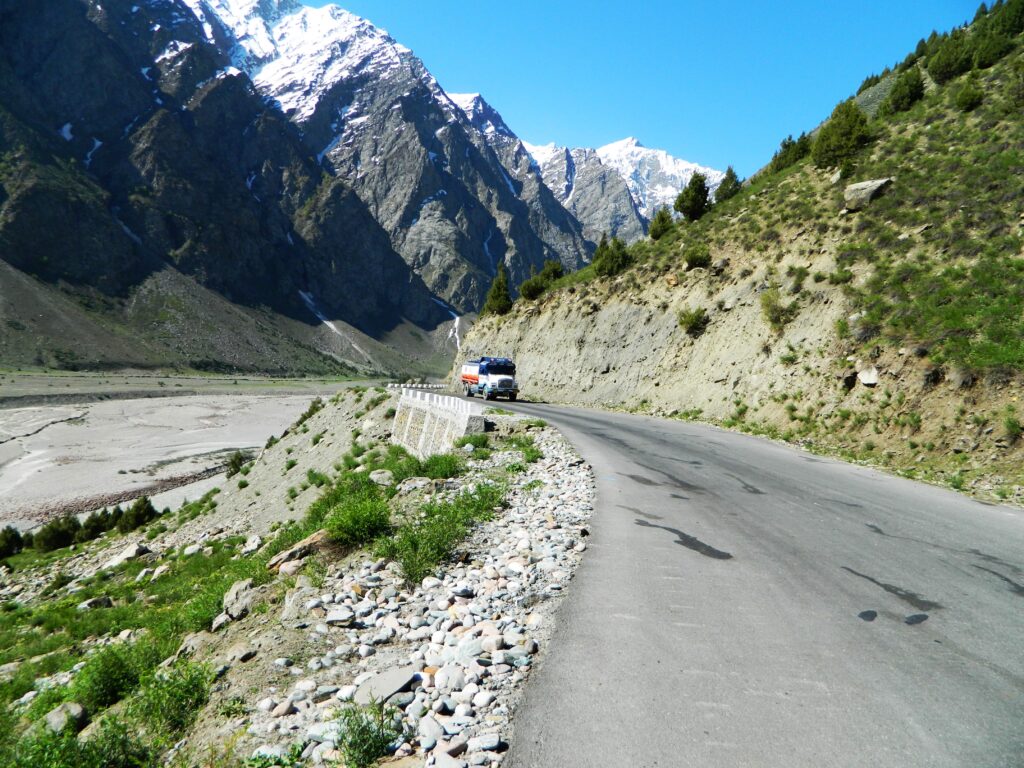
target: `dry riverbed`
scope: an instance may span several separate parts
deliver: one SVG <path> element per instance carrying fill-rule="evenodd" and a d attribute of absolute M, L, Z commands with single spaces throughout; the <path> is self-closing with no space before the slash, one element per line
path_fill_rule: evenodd
<path fill-rule="evenodd" d="M 339 382 L 277 382 L 276 389 L 269 380 L 232 385 L 240 394 L 211 393 L 154 397 L 139 395 L 141 383 L 125 377 L 109 380 L 79 376 L 72 387 L 60 392 L 63 398 L 87 401 L 0 409 L 0 524 L 26 528 L 68 512 L 84 512 L 145 494 L 156 495 L 185 487 L 183 494 L 195 498 L 234 450 L 261 448 L 271 435 L 279 434 L 319 395 L 328 396 L 346 385 Z M 54 381 L 4 384 L 5 397 L 15 390 L 26 397 L 35 397 Z M 147 377 L 146 382 L 157 393 L 185 391 L 157 384 L 175 379 Z M 216 392 L 214 381 L 180 379 L 193 392 L 199 383 Z M 134 394 L 123 400 L 126 384 Z M 110 381 L 106 389 L 98 382 Z M 9 402 L 26 402 L 13 397 Z"/>

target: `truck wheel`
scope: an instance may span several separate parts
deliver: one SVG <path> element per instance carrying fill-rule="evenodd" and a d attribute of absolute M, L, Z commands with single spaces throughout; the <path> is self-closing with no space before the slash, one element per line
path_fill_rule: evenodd
<path fill-rule="evenodd" d="M 515 402 L 517 399 L 517 394 L 509 394 L 507 399 L 511 402 Z"/>
<path fill-rule="evenodd" d="M 495 399 L 495 395 L 494 394 L 490 392 L 486 392 L 485 395 L 485 399 L 489 401 L 491 401 Z"/>
<path fill-rule="evenodd" d="M 467 398 L 471 398 L 473 397 L 473 393 L 470 387 L 465 385 L 464 389 L 464 393 Z"/>

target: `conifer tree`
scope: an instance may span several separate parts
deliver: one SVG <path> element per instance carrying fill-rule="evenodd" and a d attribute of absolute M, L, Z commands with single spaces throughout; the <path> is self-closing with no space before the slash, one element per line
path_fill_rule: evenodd
<path fill-rule="evenodd" d="M 652 239 L 656 241 L 666 234 L 673 227 L 673 221 L 671 215 L 666 207 L 662 206 L 656 213 L 651 221 L 649 228 L 649 234 Z"/>
<path fill-rule="evenodd" d="M 486 315 L 492 314 L 499 315 L 506 315 L 511 309 L 513 304 L 509 289 L 508 275 L 504 264 L 499 264 L 498 269 L 487 295 L 481 314 Z"/>
<path fill-rule="evenodd" d="M 681 191 L 676 199 L 674 207 L 676 211 L 680 213 L 688 220 L 695 221 L 699 219 L 706 213 L 710 206 L 709 193 L 706 177 L 699 173 L 694 173 L 686 187 Z"/>
<path fill-rule="evenodd" d="M 858 150 L 870 142 L 872 138 L 867 119 L 859 107 L 851 99 L 840 103 L 833 112 L 829 120 L 820 130 L 812 148 L 812 160 L 818 168 L 833 167 L 854 156 Z"/>
<path fill-rule="evenodd" d="M 742 182 L 741 182 L 732 166 L 728 166 L 724 176 L 715 193 L 715 202 L 723 202 L 735 196 L 741 189 Z"/>

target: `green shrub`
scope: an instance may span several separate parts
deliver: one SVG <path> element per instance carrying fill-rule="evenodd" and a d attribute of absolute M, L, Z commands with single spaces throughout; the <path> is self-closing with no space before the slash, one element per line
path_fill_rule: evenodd
<path fill-rule="evenodd" d="M 1020 438 L 1024 429 L 1019 418 L 1011 411 L 1004 417 L 1003 426 L 1008 440 L 1012 443 L 1016 443 Z"/>
<path fill-rule="evenodd" d="M 6 526 L 0 533 L 0 558 L 8 557 L 22 551 L 23 547 L 23 540 L 19 531 L 11 526 Z"/>
<path fill-rule="evenodd" d="M 80 531 L 76 534 L 76 542 L 80 543 L 93 540 L 116 526 L 108 510 L 105 509 L 99 512 L 93 512 L 82 522 Z"/>
<path fill-rule="evenodd" d="M 943 84 L 970 70 L 973 64 L 973 52 L 969 46 L 966 34 L 961 30 L 956 30 L 942 41 L 933 55 L 928 59 L 927 68 L 930 75 L 938 84 Z"/>
<path fill-rule="evenodd" d="M 144 496 L 136 500 L 124 513 L 117 522 L 116 526 L 119 532 L 126 533 L 135 530 L 140 527 L 155 519 L 159 514 L 150 501 L 148 497 Z"/>
<path fill-rule="evenodd" d="M 68 515 L 49 522 L 34 533 L 34 548 L 43 552 L 47 552 L 66 547 L 72 544 L 81 528 L 79 521 L 74 515 Z"/>
<path fill-rule="evenodd" d="M 811 153 L 812 139 L 803 132 L 795 141 L 791 135 L 781 141 L 779 148 L 773 156 L 768 167 L 768 173 L 776 173 L 796 164 Z"/>
<path fill-rule="evenodd" d="M 728 166 L 724 176 L 715 192 L 715 202 L 720 203 L 732 198 L 742 190 L 742 183 L 732 166 Z"/>
<path fill-rule="evenodd" d="M 536 447 L 534 439 L 530 436 L 514 435 L 507 440 L 510 447 L 523 453 L 524 459 L 527 463 L 533 463 L 543 457 L 542 451 Z"/>
<path fill-rule="evenodd" d="M 674 204 L 674 209 L 690 221 L 699 220 L 711 207 L 709 190 L 706 177 L 700 173 L 694 173 L 689 180 L 686 187 L 679 193 Z"/>
<path fill-rule="evenodd" d="M 869 128 L 867 118 L 861 110 L 851 99 L 837 105 L 828 122 L 821 128 L 811 150 L 812 161 L 819 168 L 826 168 L 840 165 L 842 161 L 853 156 L 873 139 Z"/>
<path fill-rule="evenodd" d="M 962 112 L 970 112 L 980 106 L 984 98 L 984 92 L 976 82 L 972 80 L 967 80 L 954 91 L 953 100 L 955 107 Z"/>
<path fill-rule="evenodd" d="M 666 207 L 662 206 L 657 211 L 652 219 L 647 232 L 653 241 L 659 240 L 673 228 L 674 223 L 671 215 Z"/>
<path fill-rule="evenodd" d="M 72 729 L 68 729 L 57 735 L 46 728 L 36 729 L 16 743 L 10 757 L 0 754 L 4 766 L 8 768 L 157 768 L 160 764 L 158 752 L 142 743 L 127 725 L 114 718 L 105 718 L 101 724 L 96 734 L 88 740 L 80 740 Z"/>
<path fill-rule="evenodd" d="M 306 421 L 321 410 L 322 410 L 325 404 L 321 397 L 316 397 L 311 402 L 309 406 L 305 412 L 303 412 L 293 426 L 295 428 L 301 427 Z"/>
<path fill-rule="evenodd" d="M 883 113 L 890 114 L 901 112 L 908 110 L 923 97 L 925 91 L 924 86 L 924 81 L 918 68 L 915 66 L 898 76 L 891 90 L 880 108 Z"/>
<path fill-rule="evenodd" d="M 381 491 L 371 485 L 365 485 L 359 488 L 351 487 L 325 517 L 324 526 L 333 540 L 346 547 L 362 547 L 389 533 L 391 529 L 389 507 Z"/>
<path fill-rule="evenodd" d="M 632 262 L 630 255 L 623 243 L 617 237 L 608 242 L 607 236 L 603 236 L 594 254 L 592 263 L 595 273 L 600 276 L 613 276 L 627 268 Z"/>
<path fill-rule="evenodd" d="M 402 739 L 404 733 L 396 722 L 400 723 L 396 710 L 384 707 L 382 702 L 376 702 L 366 707 L 349 704 L 340 713 L 341 737 L 337 747 L 347 768 L 370 768 L 389 753 L 394 745 Z"/>
<path fill-rule="evenodd" d="M 161 660 L 156 645 L 144 642 L 139 642 L 133 645 L 119 643 L 104 647 L 87 658 L 84 666 L 75 676 L 71 685 L 71 697 L 93 714 L 117 702 L 137 687 L 143 674 L 153 667 Z"/>
<path fill-rule="evenodd" d="M 472 445 L 477 449 L 485 449 L 489 447 L 489 438 L 487 434 L 481 433 L 476 434 L 470 434 L 458 439 L 455 443 L 455 447 L 462 447 L 466 445 Z"/>
<path fill-rule="evenodd" d="M 973 66 L 979 69 L 986 69 L 996 64 L 1013 49 L 1013 41 L 1007 36 L 997 32 L 990 32 L 979 34 L 973 42 Z"/>
<path fill-rule="evenodd" d="M 429 457 L 421 463 L 420 472 L 423 475 L 432 479 L 445 479 L 455 477 L 461 474 L 464 470 L 464 466 L 461 458 L 451 454 L 438 454 Z"/>
<path fill-rule="evenodd" d="M 705 243 L 694 243 L 686 248 L 683 253 L 686 269 L 687 271 L 698 268 L 708 268 L 711 264 L 711 256 L 708 247 Z"/>
<path fill-rule="evenodd" d="M 512 308 L 513 304 L 509 289 L 508 274 L 504 264 L 500 262 L 481 311 L 481 315 L 506 315 Z"/>
<path fill-rule="evenodd" d="M 131 717 L 145 723 L 148 733 L 161 739 L 169 736 L 176 737 L 185 731 L 194 721 L 199 711 L 206 703 L 209 697 L 211 680 L 211 673 L 205 666 L 188 662 L 182 662 L 169 669 L 161 669 L 147 675 L 138 692 L 129 703 L 128 712 Z"/>
<path fill-rule="evenodd" d="M 678 314 L 678 320 L 679 324 L 687 334 L 693 337 L 697 337 L 701 335 L 708 326 L 710 319 L 703 307 L 698 307 L 693 309 L 683 309 Z"/>
<path fill-rule="evenodd" d="M 763 292 L 760 298 L 763 315 L 771 327 L 777 332 L 781 332 L 785 326 L 798 314 L 798 307 L 796 302 L 786 303 L 782 302 L 778 288 L 772 287 Z"/>
<path fill-rule="evenodd" d="M 473 523 L 492 518 L 494 508 L 501 504 L 504 496 L 504 489 L 496 485 L 480 484 L 472 491 L 464 491 L 448 502 L 435 502 L 424 505 L 420 519 L 402 525 L 392 538 L 381 540 L 377 549 L 380 555 L 397 561 L 407 582 L 417 583 L 434 572 L 439 564 L 450 557 L 458 543 L 464 539 Z"/>
<path fill-rule="evenodd" d="M 229 458 L 227 466 L 227 471 L 226 476 L 230 478 L 239 473 L 246 463 L 246 456 L 240 451 L 235 451 Z"/>
<path fill-rule="evenodd" d="M 534 300 L 544 293 L 557 280 L 564 276 L 564 268 L 558 260 L 546 260 L 540 273 L 530 278 L 520 285 L 519 292 L 521 296 L 529 300 Z"/>

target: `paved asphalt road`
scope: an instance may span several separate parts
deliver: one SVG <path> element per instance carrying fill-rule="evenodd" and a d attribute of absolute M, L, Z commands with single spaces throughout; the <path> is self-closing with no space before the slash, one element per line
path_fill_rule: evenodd
<path fill-rule="evenodd" d="M 775 443 L 698 425 L 579 409 L 520 404 L 513 409 L 545 418 L 563 430 L 594 468 L 599 489 L 589 548 L 570 590 L 547 659 L 531 678 L 517 721 L 510 761 L 512 768 L 782 767 L 869 766 L 985 768 L 1024 766 L 1024 515 L 1019 510 L 975 502 L 958 494 L 812 455 Z"/>

